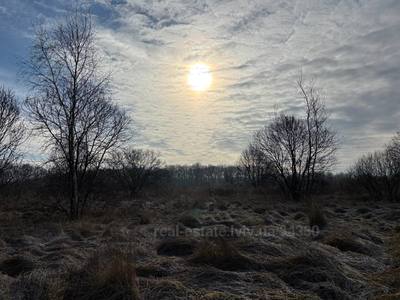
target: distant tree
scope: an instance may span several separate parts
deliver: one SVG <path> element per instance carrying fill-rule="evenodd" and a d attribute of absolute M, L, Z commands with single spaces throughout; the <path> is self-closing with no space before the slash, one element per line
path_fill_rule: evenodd
<path fill-rule="evenodd" d="M 247 148 L 243 151 L 239 160 L 239 168 L 242 173 L 248 182 L 254 187 L 258 187 L 264 184 L 270 172 L 271 167 L 269 162 L 264 155 L 263 151 L 260 150 L 254 143 L 250 143 Z"/>
<path fill-rule="evenodd" d="M 336 133 L 328 127 L 328 114 L 324 104 L 318 92 L 313 84 L 305 85 L 301 77 L 298 81 L 298 86 L 305 103 L 305 115 L 301 117 L 283 114 L 276 115 L 270 123 L 254 134 L 254 147 L 262 152 L 263 157 L 271 166 L 273 170 L 271 174 L 285 192 L 294 200 L 298 200 L 312 192 L 315 188 L 316 176 L 329 170 L 335 160 L 335 153 L 337 149 L 337 144 Z"/>
<path fill-rule="evenodd" d="M 308 193 L 314 189 L 315 177 L 317 174 L 321 174 L 330 170 L 336 160 L 336 154 L 338 142 L 336 132 L 331 129 L 329 125 L 329 116 L 324 102 L 318 90 L 315 86 L 313 82 L 307 84 L 303 81 L 303 77 L 301 75 L 297 83 L 306 107 L 305 116 L 307 143 L 307 157 L 305 171 L 305 191 Z"/>
<path fill-rule="evenodd" d="M 21 156 L 19 151 L 19 147 L 23 141 L 25 132 L 25 127 L 21 119 L 20 110 L 14 93 L 10 90 L 0 86 L 0 186 L 6 185 L 8 183 L 13 180 L 14 176 L 12 171 Z"/>
<path fill-rule="evenodd" d="M 87 201 L 90 190 L 87 188 L 91 181 L 87 180 L 89 173 L 93 179 L 108 153 L 122 142 L 128 138 L 127 131 L 129 120 L 127 114 L 111 101 L 110 92 L 109 77 L 101 75 L 98 66 L 100 61 L 96 51 L 94 31 L 90 15 L 78 12 L 67 17 L 65 22 L 60 23 L 50 29 L 42 28 L 37 31 L 30 58 L 26 63 L 25 73 L 28 81 L 33 90 L 32 96 L 26 99 L 26 106 L 31 120 L 37 133 L 46 140 L 46 148 L 52 153 L 51 158 L 63 171 L 67 176 L 66 180 L 68 189 L 69 205 L 68 213 L 71 218 L 76 218 L 80 217 L 87 205 Z"/>
<path fill-rule="evenodd" d="M 395 135 L 387 146 L 386 149 L 387 147 L 388 154 L 395 165 L 394 165 L 399 171 L 400 169 L 400 132 L 397 132 L 396 135 Z"/>
<path fill-rule="evenodd" d="M 160 168 L 163 164 L 160 158 L 160 154 L 152 150 L 134 149 L 125 149 L 125 150 L 114 152 L 108 162 L 110 167 L 113 171 L 114 175 L 121 185 L 129 191 L 131 196 L 137 195 L 149 181 L 153 173 Z"/>
<path fill-rule="evenodd" d="M 385 148 L 383 151 L 377 151 L 373 153 L 367 154 L 358 159 L 350 171 L 351 176 L 369 193 L 370 197 L 376 200 L 386 199 L 390 201 L 394 201 L 398 199 L 399 195 L 400 185 L 400 137 L 398 133 Z"/>
<path fill-rule="evenodd" d="M 292 199 L 299 200 L 305 187 L 305 177 L 307 165 L 307 139 L 305 121 L 294 116 L 289 116 L 282 114 L 275 117 L 273 121 L 255 134 L 254 140 L 260 150 L 263 154 L 266 160 L 270 162 L 273 169 L 273 174 L 274 178 L 285 192 L 287 192 Z"/>

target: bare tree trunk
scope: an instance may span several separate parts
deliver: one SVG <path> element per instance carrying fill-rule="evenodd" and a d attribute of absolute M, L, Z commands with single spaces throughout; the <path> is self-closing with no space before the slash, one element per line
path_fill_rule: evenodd
<path fill-rule="evenodd" d="M 91 170 L 96 174 L 103 163 L 105 156 L 112 149 L 128 138 L 127 129 L 129 118 L 126 113 L 111 101 L 108 76 L 102 76 L 98 71 L 99 60 L 94 45 L 94 34 L 90 15 L 77 12 L 52 29 L 42 28 L 37 34 L 30 59 L 26 64 L 27 69 L 26 76 L 34 91 L 33 95 L 25 102 L 35 129 L 47 139 L 47 146 L 52 152 L 54 165 L 66 176 L 68 193 L 66 201 L 70 201 L 69 213 L 71 218 L 80 218 L 87 198 L 84 194 L 83 188 L 87 186 L 89 191 L 92 183 L 86 181 L 87 170 Z"/>

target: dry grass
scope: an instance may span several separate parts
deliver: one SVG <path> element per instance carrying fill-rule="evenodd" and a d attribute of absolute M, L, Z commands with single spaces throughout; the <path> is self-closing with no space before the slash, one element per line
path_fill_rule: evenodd
<path fill-rule="evenodd" d="M 369 255 L 371 254 L 371 250 L 359 241 L 357 237 L 350 232 L 343 230 L 343 231 L 332 233 L 324 238 L 324 243 L 331 246 L 336 248 L 344 252 L 349 251 L 362 254 Z"/>
<path fill-rule="evenodd" d="M 140 300 L 139 291 L 135 269 L 133 263 L 133 258 L 131 253 L 113 249 L 105 249 L 92 256 L 83 268 L 70 274 L 68 284 L 64 296 L 64 300 L 104 300 L 108 299 L 121 300 Z"/>
<path fill-rule="evenodd" d="M 350 276 L 346 274 L 340 262 L 332 254 L 318 247 L 316 248 L 311 248 L 303 254 L 285 259 L 279 259 L 267 266 L 267 269 L 275 273 L 290 286 L 297 289 L 312 291 L 317 294 L 323 299 L 348 299 L 358 288 L 357 283 L 361 277 L 355 273 Z"/>
<path fill-rule="evenodd" d="M 167 239 L 160 242 L 157 246 L 157 255 L 172 256 L 185 256 L 193 254 L 195 247 L 197 243 L 195 240 L 182 238 L 170 238 L 172 239 Z"/>
<path fill-rule="evenodd" d="M 307 214 L 309 222 L 309 226 L 312 227 L 316 226 L 320 229 L 322 229 L 327 225 L 327 221 L 324 213 L 320 205 L 315 201 L 310 201 L 309 205 L 308 203 Z"/>
<path fill-rule="evenodd" d="M 148 279 L 141 282 L 140 286 L 143 291 L 141 300 L 177 300 L 200 299 L 197 297 L 198 293 L 182 284 L 181 282 L 173 280 L 158 280 Z"/>
<path fill-rule="evenodd" d="M 243 270 L 256 269 L 260 267 L 258 264 L 248 257 L 240 253 L 238 249 L 229 241 L 222 239 L 218 239 L 214 240 L 205 240 L 200 243 L 193 256 L 190 260 L 193 263 L 199 264 L 210 265 L 223 270 L 234 270 L 238 271 Z"/>
<path fill-rule="evenodd" d="M 389 288 L 389 292 L 388 293 L 381 295 L 376 298 L 378 300 L 394 300 L 400 299 L 400 267 L 398 267 L 400 260 L 400 233 L 397 227 L 396 229 L 391 239 L 390 238 L 389 249 L 390 253 L 394 262 L 397 267 L 395 267 L 388 269 L 383 272 L 371 276 L 372 281 L 383 285 Z"/>
<path fill-rule="evenodd" d="M 64 231 L 68 233 L 69 235 L 75 239 L 88 238 L 95 235 L 99 230 L 99 226 L 95 223 L 93 221 L 87 220 L 79 220 L 77 221 L 69 222 L 65 224 L 64 225 Z"/>
<path fill-rule="evenodd" d="M 263 225 L 264 223 L 264 219 L 258 216 L 250 216 L 241 221 L 241 224 L 251 227 L 252 226 Z"/>
<path fill-rule="evenodd" d="M 8 259 L 6 259 L 0 263 L 0 272 L 1 272 L 8 275 L 12 277 L 15 277 L 21 274 L 27 273 L 32 271 L 34 269 L 35 265 L 30 259 L 20 256 L 16 256 Z"/>
<path fill-rule="evenodd" d="M 196 228 L 201 227 L 201 222 L 194 216 L 188 213 L 185 213 L 179 217 L 178 222 L 185 226 L 189 228 Z"/>
<path fill-rule="evenodd" d="M 241 298 L 232 294 L 218 291 L 213 291 L 205 294 L 201 299 L 204 300 L 240 300 Z"/>
<path fill-rule="evenodd" d="M 398 227 L 396 227 L 396 229 L 392 236 L 390 240 L 389 247 L 390 253 L 395 264 L 398 265 L 400 264 L 400 231 Z"/>
<path fill-rule="evenodd" d="M 273 290 L 265 290 L 258 293 L 258 298 L 256 299 L 263 300 L 320 300 L 321 298 L 316 295 L 303 293 L 299 292 L 279 291 Z"/>
<path fill-rule="evenodd" d="M 400 260 L 400 234 L 395 233 L 389 244 L 384 244 L 397 222 L 388 220 L 386 216 L 396 204 L 375 206 L 350 202 L 327 204 L 326 209 L 329 225 L 318 237 L 308 235 L 307 214 L 311 224 L 321 226 L 320 215 L 324 213 L 319 207 L 307 213 L 302 203 L 270 202 L 264 195 L 229 199 L 200 194 L 192 194 L 184 195 L 178 209 L 172 207 L 176 198 L 151 199 L 145 206 L 135 209 L 128 203 L 118 203 L 119 207 L 107 208 L 78 222 L 63 222 L 47 219 L 35 224 L 22 213 L 17 213 L 0 230 L 0 265 L 9 259 L 22 258 L 34 262 L 33 273 L 29 265 L 18 270 L 19 263 L 6 262 L 14 277 L 8 276 L 0 272 L 0 299 L 32 300 L 129 299 L 153 300 L 164 299 L 221 300 L 256 299 L 275 300 L 316 299 L 400 299 L 400 273 L 398 269 Z M 160 228 L 172 228 L 182 216 L 202 217 L 193 226 L 225 239 L 204 239 L 196 234 L 189 235 L 189 229 L 181 225 L 188 235 L 177 238 L 169 238 L 160 241 L 156 230 Z M 268 229 L 266 236 L 228 235 L 231 226 L 239 231 L 244 223 L 257 227 L 249 229 L 258 230 L 260 225 Z M 156 215 L 148 226 L 140 226 L 139 213 L 149 208 Z M 366 219 L 360 215 L 359 207 L 369 207 L 374 215 L 373 219 Z M 106 242 L 122 248 L 117 250 L 107 249 L 98 251 L 91 257 L 94 251 Z M 124 247 L 135 243 L 136 260 Z M 289 225 L 299 226 L 306 231 L 303 235 L 296 227 L 294 236 Z M 395 263 L 387 259 L 387 245 Z M 200 204 L 195 210 L 192 206 L 194 199 Z M 329 210 L 345 208 L 341 211 L 329 214 Z M 353 234 L 344 234 L 350 227 Z M 45 270 L 44 274 L 38 275 L 37 270 Z"/>
<path fill-rule="evenodd" d="M 64 287 L 61 280 L 54 274 L 49 273 L 43 270 L 38 270 L 29 274 L 25 274 L 19 277 L 16 281 L 11 284 L 11 293 L 10 298 L 16 300 L 59 300 L 63 299 Z"/>
<path fill-rule="evenodd" d="M 147 210 L 143 210 L 139 215 L 139 224 L 144 225 L 151 224 L 152 222 L 152 214 L 151 212 Z"/>

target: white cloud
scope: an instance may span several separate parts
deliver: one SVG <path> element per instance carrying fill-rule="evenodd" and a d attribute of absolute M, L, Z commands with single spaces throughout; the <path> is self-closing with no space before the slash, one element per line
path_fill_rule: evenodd
<path fill-rule="evenodd" d="M 136 143 L 146 147 L 157 147 L 169 163 L 233 163 L 253 131 L 263 124 L 275 107 L 297 113 L 300 106 L 295 84 L 296 77 L 301 69 L 308 78 L 315 77 L 327 96 L 327 103 L 332 112 L 332 124 L 338 130 L 343 142 L 339 155 L 339 169 L 343 169 L 360 153 L 378 148 L 398 129 L 400 69 L 400 1 L 364 1 L 348 0 L 326 1 L 224 0 L 220 1 L 202 0 L 191 1 L 181 0 L 158 1 L 132 0 L 91 0 L 87 2 L 97 19 L 99 45 L 104 55 L 106 67 L 113 71 L 116 99 L 131 111 L 137 128 Z M 214 83 L 212 90 L 195 97 L 185 84 L 187 65 L 202 60 L 213 67 Z M 0 6 L 11 12 L 15 20 L 30 17 L 32 22 L 38 12 L 48 17 L 55 17 L 66 8 L 62 1 L 55 4 L 42 0 L 30 5 L 21 1 L 17 10 L 0 1 Z M 23 30 L 22 25 L 13 24 Z"/>

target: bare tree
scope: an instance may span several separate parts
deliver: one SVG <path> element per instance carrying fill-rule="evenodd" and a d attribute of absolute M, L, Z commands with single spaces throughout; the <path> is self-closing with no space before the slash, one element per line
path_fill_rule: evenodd
<path fill-rule="evenodd" d="M 315 87 L 313 81 L 308 85 L 304 83 L 302 75 L 298 81 L 298 86 L 306 106 L 306 114 L 305 118 L 307 133 L 307 158 L 306 165 L 303 176 L 305 176 L 305 188 L 306 192 L 312 191 L 314 187 L 316 174 L 324 173 L 331 168 L 335 161 L 335 154 L 337 150 L 337 139 L 336 134 L 329 126 L 328 122 L 329 114 L 327 113 L 325 105 L 318 90 Z"/>
<path fill-rule="evenodd" d="M 378 151 L 371 154 L 366 154 L 359 159 L 352 168 L 350 172 L 352 176 L 369 194 L 372 198 L 378 201 L 384 199 L 392 201 L 396 200 L 399 191 L 400 183 L 399 177 L 400 171 L 397 162 L 393 160 L 393 158 L 387 149 L 383 151 Z"/>
<path fill-rule="evenodd" d="M 312 84 L 307 86 L 303 83 L 302 76 L 298 81 L 298 86 L 305 103 L 305 117 L 298 117 L 284 114 L 276 115 L 270 124 L 255 133 L 254 138 L 254 144 L 263 154 L 265 161 L 270 163 L 274 171 L 272 174 L 283 190 L 293 199 L 297 200 L 310 193 L 315 189 L 316 175 L 326 172 L 333 164 L 335 160 L 335 154 L 337 147 L 336 133 L 328 127 L 328 115 L 324 104 L 319 94 Z"/>
<path fill-rule="evenodd" d="M 396 168 L 400 171 L 400 132 L 397 132 L 396 135 L 395 135 L 387 146 L 388 155 L 390 156 Z"/>
<path fill-rule="evenodd" d="M 12 169 L 18 161 L 21 155 L 17 150 L 23 141 L 25 131 L 25 127 L 21 119 L 19 107 L 14 93 L 10 90 L 0 86 L 0 185 L 4 185 L 10 182 L 13 178 Z"/>
<path fill-rule="evenodd" d="M 99 60 L 95 46 L 94 31 L 90 15 L 77 12 L 50 30 L 42 28 L 37 31 L 30 58 L 26 63 L 25 73 L 33 91 L 32 95 L 26 101 L 26 106 L 35 130 L 47 141 L 46 148 L 51 151 L 53 160 L 64 169 L 68 177 L 69 200 L 69 217 L 78 218 L 86 207 L 89 191 L 83 192 L 83 184 L 88 185 L 88 172 L 94 178 L 108 153 L 127 138 L 127 130 L 129 119 L 125 112 L 111 102 L 109 84 L 109 77 L 100 74 L 98 65 Z"/>
<path fill-rule="evenodd" d="M 159 153 L 152 150 L 132 149 L 128 149 L 113 153 L 113 154 L 109 161 L 109 164 L 119 182 L 130 192 L 131 196 L 134 196 L 141 191 L 143 187 L 147 184 L 149 179 L 153 172 L 162 166 L 162 162 Z"/>
<path fill-rule="evenodd" d="M 373 199 L 378 200 L 386 199 L 390 201 L 394 201 L 398 199 L 400 187 L 400 134 L 398 133 L 385 148 L 383 151 L 377 151 L 373 153 L 362 156 L 353 166 L 350 171 L 351 176 L 366 190 Z"/>
<path fill-rule="evenodd" d="M 264 183 L 268 176 L 270 172 L 270 165 L 269 161 L 265 158 L 264 153 L 258 148 L 256 143 L 251 142 L 245 150 L 243 151 L 239 160 L 239 168 L 241 172 L 249 183 L 254 187 L 259 187 Z"/>
<path fill-rule="evenodd" d="M 306 171 L 307 163 L 307 133 L 304 120 L 282 114 L 275 116 L 273 121 L 255 134 L 254 139 L 259 148 L 263 153 L 267 161 L 271 163 L 274 171 L 273 175 L 275 179 L 284 191 L 288 193 L 292 199 L 298 200 L 302 194 L 304 184 L 303 175 Z"/>

